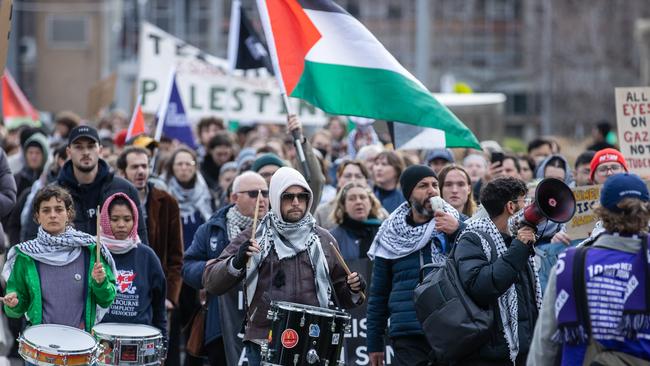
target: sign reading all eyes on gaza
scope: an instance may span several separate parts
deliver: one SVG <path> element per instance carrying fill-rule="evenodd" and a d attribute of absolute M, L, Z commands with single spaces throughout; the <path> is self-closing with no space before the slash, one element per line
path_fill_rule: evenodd
<path fill-rule="evenodd" d="M 203 117 L 214 116 L 224 119 L 265 123 L 286 123 L 286 112 L 277 82 L 269 75 L 259 76 L 253 71 L 245 75 L 240 70 L 229 74 L 227 60 L 212 56 L 163 31 L 150 23 L 143 23 L 140 34 L 139 49 L 138 93 L 142 95 L 142 112 L 156 114 L 167 89 L 172 68 L 176 67 L 178 87 L 188 116 L 194 123 Z M 292 112 L 297 114 L 304 125 L 323 125 L 327 120 L 326 113 L 301 100 L 289 98 L 293 108 Z"/>
<path fill-rule="evenodd" d="M 621 152 L 625 156 L 629 171 L 637 174 L 647 179 L 650 177 L 650 87 L 625 87 L 615 89 L 618 137 Z"/>

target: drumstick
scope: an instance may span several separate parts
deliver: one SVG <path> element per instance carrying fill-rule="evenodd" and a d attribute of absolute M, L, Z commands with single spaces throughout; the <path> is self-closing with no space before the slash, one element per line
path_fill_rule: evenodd
<path fill-rule="evenodd" d="M 351 275 L 351 272 L 344 259 L 340 253 L 337 247 L 333 245 L 331 245 L 332 248 L 339 262 L 343 267 L 343 268 L 347 275 Z M 363 291 L 358 292 L 360 293 L 361 299 L 365 302 L 366 297 Z"/>
<path fill-rule="evenodd" d="M 256 229 L 258 217 L 260 200 L 261 194 L 261 190 L 258 190 L 258 194 L 257 196 L 255 208 L 253 221 L 252 226 L 251 238 L 255 238 Z M 250 261 L 250 256 L 247 262 L 247 268 Z"/>
<path fill-rule="evenodd" d="M 100 245 L 101 247 L 100 238 L 100 233 L 101 229 L 100 222 L 100 207 L 98 204 L 97 209 L 96 232 L 97 237 L 96 250 L 96 262 L 100 264 L 101 258 L 101 250 Z"/>

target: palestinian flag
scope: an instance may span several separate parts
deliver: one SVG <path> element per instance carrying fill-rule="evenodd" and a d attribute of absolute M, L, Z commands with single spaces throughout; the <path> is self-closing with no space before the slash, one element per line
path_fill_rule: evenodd
<path fill-rule="evenodd" d="M 36 127 L 40 127 L 41 125 L 38 111 L 34 108 L 28 100 L 7 69 L 5 69 L 2 78 L 2 105 L 4 124 L 8 130 L 12 130 L 24 125 Z"/>
<path fill-rule="evenodd" d="M 445 137 L 435 145 L 450 147 L 470 147 L 480 149 L 479 143 L 473 133 L 450 111 L 433 97 L 426 87 L 405 69 L 361 23 L 331 0 L 257 0 L 258 5 L 269 49 L 281 89 L 289 96 L 303 99 L 331 114 L 357 116 L 394 121 L 441 130 Z"/>

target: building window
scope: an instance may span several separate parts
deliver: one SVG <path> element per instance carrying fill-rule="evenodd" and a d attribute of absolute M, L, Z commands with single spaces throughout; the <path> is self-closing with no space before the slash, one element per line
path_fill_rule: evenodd
<path fill-rule="evenodd" d="M 52 14 L 47 16 L 46 21 L 46 37 L 49 48 L 81 49 L 89 47 L 90 18 L 86 15 L 72 15 Z"/>

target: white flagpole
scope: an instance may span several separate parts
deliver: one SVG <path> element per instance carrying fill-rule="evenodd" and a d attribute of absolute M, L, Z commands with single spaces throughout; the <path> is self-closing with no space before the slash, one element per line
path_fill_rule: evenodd
<path fill-rule="evenodd" d="M 154 139 L 159 143 L 162 136 L 162 132 L 167 111 L 174 81 L 175 80 L 176 68 L 172 67 L 170 71 L 170 75 L 169 80 L 167 87 L 163 100 L 158 110 L 157 115 L 157 121 L 155 134 Z"/>

